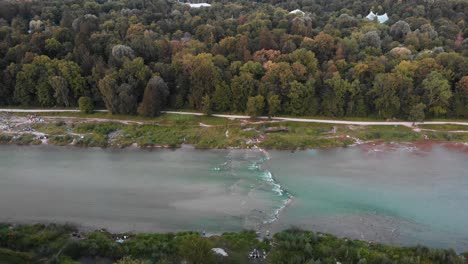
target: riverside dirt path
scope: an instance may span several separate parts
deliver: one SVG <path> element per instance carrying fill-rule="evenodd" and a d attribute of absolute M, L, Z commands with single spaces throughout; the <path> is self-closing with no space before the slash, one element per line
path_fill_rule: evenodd
<path fill-rule="evenodd" d="M 272 117 L 271 120 L 296 122 L 317 123 L 335 124 L 350 125 L 359 125 L 363 126 L 378 125 L 399 125 L 408 127 L 412 128 L 418 125 L 425 125 L 429 124 L 438 125 L 450 124 L 455 125 L 463 125 L 468 126 L 468 122 L 452 121 L 435 121 L 419 122 L 397 121 L 353 121 L 343 120 L 321 119 L 298 118 L 280 117 Z M 79 110 L 67 109 L 16 109 L 0 108 L 0 112 L 21 113 L 48 113 L 61 112 L 65 113 L 67 112 L 74 113 L 79 112 Z M 235 119 L 249 119 L 251 116 L 243 115 L 214 114 L 211 116 L 217 117 Z M 200 116 L 204 115 L 203 113 L 193 112 L 167 111 L 161 111 L 164 113 L 172 114 L 191 115 Z M 128 120 L 108 119 L 110 121 L 126 121 Z M 257 118 L 264 119 L 268 119 L 268 117 L 263 116 Z M 108 112 L 105 110 L 96 110 L 99 112 Z M 84 120 L 88 119 L 93 120 L 93 118 L 80 118 Z M 101 120 L 108 120 L 103 118 L 98 118 Z"/>
<path fill-rule="evenodd" d="M 413 127 L 413 122 L 403 121 L 354 121 L 342 120 L 320 119 L 297 118 L 277 117 L 271 117 L 272 120 L 297 122 L 316 123 L 340 124 L 347 125 L 400 125 L 409 127 Z M 414 125 L 431 124 L 439 125 L 443 124 L 447 124 L 464 125 L 468 126 L 468 122 L 450 121 L 429 121 L 427 122 L 414 122 Z M 233 115 L 217 114 L 213 114 L 212 116 L 224 118 L 245 119 L 249 119 L 251 116 L 241 115 Z M 163 111 L 164 113 L 173 114 L 178 114 L 193 115 L 202 116 L 202 113 L 192 112 Z M 268 117 L 262 116 L 261 119 L 268 119 Z"/>

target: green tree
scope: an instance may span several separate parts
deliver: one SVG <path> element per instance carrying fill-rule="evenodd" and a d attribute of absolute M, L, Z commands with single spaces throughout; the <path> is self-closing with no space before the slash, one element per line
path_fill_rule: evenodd
<path fill-rule="evenodd" d="M 233 96 L 230 88 L 224 81 L 216 86 L 213 96 L 214 109 L 219 112 L 224 112 L 230 110 L 232 104 L 231 100 Z"/>
<path fill-rule="evenodd" d="M 242 73 L 238 76 L 235 76 L 232 80 L 231 84 L 232 96 L 232 109 L 237 112 L 244 112 L 246 108 L 248 97 L 257 94 L 258 81 L 254 78 L 252 74 L 246 73 Z"/>
<path fill-rule="evenodd" d="M 297 116 L 304 115 L 312 112 L 311 107 L 314 107 L 313 96 L 315 92 L 314 86 L 314 82 L 315 81 L 311 80 L 305 84 L 303 84 L 297 81 L 290 82 L 290 89 L 287 97 L 289 101 L 286 106 L 286 110 L 289 114 Z"/>
<path fill-rule="evenodd" d="M 269 117 L 271 117 L 275 116 L 280 112 L 281 108 L 281 101 L 278 95 L 270 95 L 268 99 L 268 113 Z"/>
<path fill-rule="evenodd" d="M 169 95 L 169 89 L 167 85 L 161 77 L 157 76 L 152 78 L 149 80 L 144 92 L 143 99 L 139 106 L 138 111 L 139 115 L 148 116 L 152 117 L 160 115 L 160 111 L 166 106 L 167 99 Z"/>
<path fill-rule="evenodd" d="M 246 112 L 251 118 L 255 118 L 259 116 L 263 113 L 265 105 L 265 101 L 263 96 L 259 95 L 256 96 L 248 98 L 247 106 L 246 108 Z"/>
<path fill-rule="evenodd" d="M 215 87 L 219 84 L 221 79 L 220 70 L 213 62 L 213 55 L 206 53 L 202 53 L 192 58 L 192 60 L 186 62 L 190 68 L 189 74 L 190 86 L 190 92 L 189 96 L 190 104 L 196 109 L 202 109 L 202 100 L 203 96 L 207 94 L 211 95 L 215 91 Z"/>
<path fill-rule="evenodd" d="M 390 33 L 393 37 L 396 40 L 400 40 L 404 38 L 407 34 L 411 32 L 411 29 L 409 24 L 405 21 L 400 20 L 398 21 L 390 27 Z"/>
<path fill-rule="evenodd" d="M 118 264 L 141 264 L 142 262 L 138 260 L 131 258 L 133 257 L 127 256 L 125 257 L 124 257 L 115 263 Z"/>
<path fill-rule="evenodd" d="M 14 95 L 15 101 L 23 105 L 37 105 L 46 106 L 61 105 L 70 106 L 71 102 L 76 103 L 77 99 L 84 93 L 85 80 L 82 76 L 79 66 L 75 63 L 71 61 L 52 59 L 46 56 L 36 56 L 30 64 L 24 64 L 21 71 L 16 74 L 16 83 Z"/>
<path fill-rule="evenodd" d="M 143 58 L 137 58 L 133 60 L 125 60 L 122 66 L 119 70 L 114 70 L 105 75 L 98 83 L 98 87 L 106 107 L 111 113 L 118 114 L 135 114 L 137 111 L 137 102 L 142 99 L 147 82 L 150 76 L 150 70 L 144 63 Z"/>
<path fill-rule="evenodd" d="M 287 96 L 289 92 L 290 85 L 295 79 L 295 75 L 293 70 L 290 64 L 286 62 L 280 62 L 278 63 L 268 63 L 267 70 L 264 76 L 262 77 L 260 86 L 264 92 L 270 92 L 279 95 L 281 100 L 286 103 Z"/>
<path fill-rule="evenodd" d="M 201 238 L 198 234 L 189 234 L 179 238 L 180 240 L 178 244 L 179 246 L 178 250 L 180 255 L 190 264 L 209 264 L 214 263 L 214 255 L 211 249 L 213 246 L 209 240 Z"/>
<path fill-rule="evenodd" d="M 433 71 L 423 80 L 422 85 L 423 91 L 422 100 L 428 108 L 429 112 L 437 116 L 438 115 L 444 114 L 447 112 L 449 105 L 449 100 L 452 96 L 450 85 L 447 79 L 445 79 L 443 75 L 438 72 Z"/>
<path fill-rule="evenodd" d="M 63 105 L 68 107 L 70 105 L 69 100 L 69 91 L 68 84 L 65 78 L 64 78 L 60 76 L 53 76 L 49 78 L 49 83 L 52 88 L 54 91 L 54 96 L 56 100 L 57 105 L 63 106 Z"/>
<path fill-rule="evenodd" d="M 212 113 L 212 105 L 211 100 L 209 95 L 205 95 L 202 99 L 202 110 L 205 115 L 210 116 Z"/>
<path fill-rule="evenodd" d="M 16 77 L 15 100 L 22 105 L 30 105 L 53 106 L 55 101 L 53 97 L 53 90 L 48 79 L 48 74 L 51 70 L 52 66 L 52 62 L 50 58 L 46 56 L 39 56 L 34 58 L 33 62 L 30 64 L 24 64 L 21 72 L 18 73 Z"/>
<path fill-rule="evenodd" d="M 55 75 L 63 77 L 66 81 L 69 92 L 70 99 L 75 99 L 71 101 L 77 102 L 75 100 L 85 93 L 86 83 L 85 79 L 82 74 L 80 67 L 75 62 L 66 60 L 54 60 L 54 71 L 56 71 Z"/>
<path fill-rule="evenodd" d="M 112 113 L 118 113 L 118 104 L 119 104 L 116 92 L 118 85 L 116 79 L 115 72 L 113 75 L 109 74 L 107 75 L 98 82 L 99 91 L 101 92 L 102 98 L 104 102 L 106 109 Z"/>
<path fill-rule="evenodd" d="M 79 108 L 81 113 L 89 114 L 93 112 L 94 110 L 93 100 L 89 97 L 80 97 L 78 101 Z"/>
<path fill-rule="evenodd" d="M 323 94 L 322 101 L 322 110 L 323 114 L 330 116 L 343 116 L 347 113 L 353 113 L 353 107 L 349 104 L 354 102 L 354 96 L 356 92 L 357 87 L 347 81 L 342 79 L 338 73 L 335 73 L 332 78 L 325 81 L 326 88 Z"/>
<path fill-rule="evenodd" d="M 45 43 L 45 48 L 49 55 L 54 56 L 59 53 L 62 47 L 62 45 L 59 41 L 54 38 L 49 38 L 51 39 L 47 39 Z"/>
<path fill-rule="evenodd" d="M 372 90 L 370 92 L 374 99 L 374 105 L 379 115 L 384 118 L 391 118 L 397 116 L 399 113 L 400 103 L 399 99 L 397 95 L 398 91 L 398 87 L 397 85 L 398 81 L 396 75 L 391 73 L 385 74 L 378 74 L 375 79 Z"/>
<path fill-rule="evenodd" d="M 364 36 L 364 44 L 369 47 L 373 47 L 379 49 L 381 48 L 381 40 L 379 35 L 378 32 L 374 31 L 368 31 Z"/>
<path fill-rule="evenodd" d="M 457 116 L 464 117 L 468 117 L 468 76 L 465 76 L 461 78 L 461 80 L 457 83 L 454 98 L 454 111 Z"/>
<path fill-rule="evenodd" d="M 426 106 L 422 103 L 418 103 L 420 104 L 415 105 L 412 107 L 408 117 L 409 120 L 415 122 L 421 122 L 424 120 L 425 116 L 425 111 L 424 113 Z"/>

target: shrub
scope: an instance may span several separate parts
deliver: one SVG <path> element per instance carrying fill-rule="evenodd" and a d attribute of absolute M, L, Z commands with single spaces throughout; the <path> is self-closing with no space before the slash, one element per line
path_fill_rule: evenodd
<path fill-rule="evenodd" d="M 19 252 L 14 251 L 9 249 L 0 248 L 0 259 L 2 260 L 2 264 L 4 260 L 5 262 L 3 263 L 13 263 L 11 264 L 20 263 L 29 263 L 33 260 L 33 255 L 29 253 Z"/>
<path fill-rule="evenodd" d="M 86 147 L 99 147 L 104 148 L 108 146 L 107 136 L 99 134 L 94 134 L 93 132 L 93 134 L 85 136 L 76 140 L 75 146 Z"/>
<path fill-rule="evenodd" d="M 83 113 L 88 114 L 92 113 L 94 111 L 94 107 L 92 99 L 89 97 L 80 97 L 78 102 L 80 111 Z"/>
<path fill-rule="evenodd" d="M 0 134 L 0 144 L 7 144 L 11 141 L 13 137 L 10 135 L 4 134 Z"/>
<path fill-rule="evenodd" d="M 54 135 L 49 138 L 49 142 L 55 145 L 63 146 L 71 144 L 73 141 L 73 137 L 69 135 Z"/>
<path fill-rule="evenodd" d="M 12 142 L 18 145 L 27 145 L 31 144 L 36 145 L 41 144 L 41 141 L 36 139 L 36 137 L 32 134 L 24 134 L 12 139 Z"/>

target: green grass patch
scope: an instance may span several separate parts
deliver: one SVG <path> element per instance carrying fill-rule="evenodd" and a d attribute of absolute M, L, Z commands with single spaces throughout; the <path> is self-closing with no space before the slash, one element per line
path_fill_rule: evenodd
<path fill-rule="evenodd" d="M 415 132 L 410 128 L 402 126 L 367 126 L 364 128 L 356 131 L 351 134 L 363 140 L 374 140 L 397 141 L 412 141 L 419 140 L 423 139 L 423 135 L 421 133 Z"/>
<path fill-rule="evenodd" d="M 260 145 L 261 147 L 271 149 L 296 149 L 319 148 L 326 148 L 343 146 L 346 144 L 339 138 L 329 138 L 309 136 L 306 135 L 300 136 L 296 134 L 278 134 L 270 134 Z"/>
<path fill-rule="evenodd" d="M 450 141 L 457 142 L 468 142 L 468 133 L 460 133 L 442 132 L 430 132 L 425 134 L 432 140 Z"/>
<path fill-rule="evenodd" d="M 118 123 L 110 122 L 88 122 L 86 123 L 79 123 L 74 125 L 73 128 L 73 132 L 78 133 L 84 134 L 89 133 L 95 133 L 103 135 L 108 135 L 108 134 L 117 130 L 121 129 L 124 125 Z"/>
<path fill-rule="evenodd" d="M 429 129 L 443 131 L 467 131 L 468 133 L 468 126 L 464 125 L 448 124 L 442 124 L 438 125 L 434 124 L 422 124 L 424 125 L 419 125 L 417 126 L 423 129 Z"/>
<path fill-rule="evenodd" d="M 68 128 L 65 122 L 61 121 L 56 121 L 58 122 L 50 123 L 37 123 L 32 125 L 33 128 L 38 131 L 51 135 L 61 135 L 66 133 Z"/>
<path fill-rule="evenodd" d="M 183 143 L 184 137 L 184 127 L 155 126 L 157 125 L 131 125 L 123 128 L 122 131 L 124 138 L 128 139 L 132 139 L 140 146 L 144 147 L 163 146 L 167 146 L 176 147 Z"/>
<path fill-rule="evenodd" d="M 372 122 L 370 121 L 381 122 L 386 120 L 376 116 L 375 117 L 371 116 L 367 117 L 338 117 L 318 116 L 298 116 L 280 115 L 282 116 L 277 116 L 275 117 L 284 118 L 288 118 L 307 119 L 326 120 L 335 120 L 354 121 L 367 121 Z"/>

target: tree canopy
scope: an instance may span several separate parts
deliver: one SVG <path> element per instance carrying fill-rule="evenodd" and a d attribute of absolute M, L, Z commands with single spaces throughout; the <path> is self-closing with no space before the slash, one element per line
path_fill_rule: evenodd
<path fill-rule="evenodd" d="M 438 2 L 421 0 L 405 1 L 395 4 L 389 1 L 378 4 L 371 0 L 263 1 L 210 2 L 212 7 L 194 8 L 179 2 L 162 0 L 130 1 L 125 0 L 107 1 L 78 0 L 62 1 L 40 1 L 4 1 L 0 3 L 0 105 L 75 107 L 80 97 L 90 97 L 97 108 L 105 108 L 116 114 L 138 114 L 154 116 L 167 107 L 174 109 L 187 108 L 204 111 L 209 101 L 209 111 L 241 113 L 250 112 L 258 100 L 250 99 L 263 97 L 264 105 L 260 114 L 279 115 L 374 116 L 403 118 L 426 117 L 467 117 L 468 96 L 465 89 L 468 76 L 468 28 L 465 24 L 468 5 L 467 1 L 453 0 Z M 390 19 L 383 24 L 364 18 L 371 10 L 380 14 L 387 13 Z M 289 13 L 296 8 L 304 12 Z"/>

